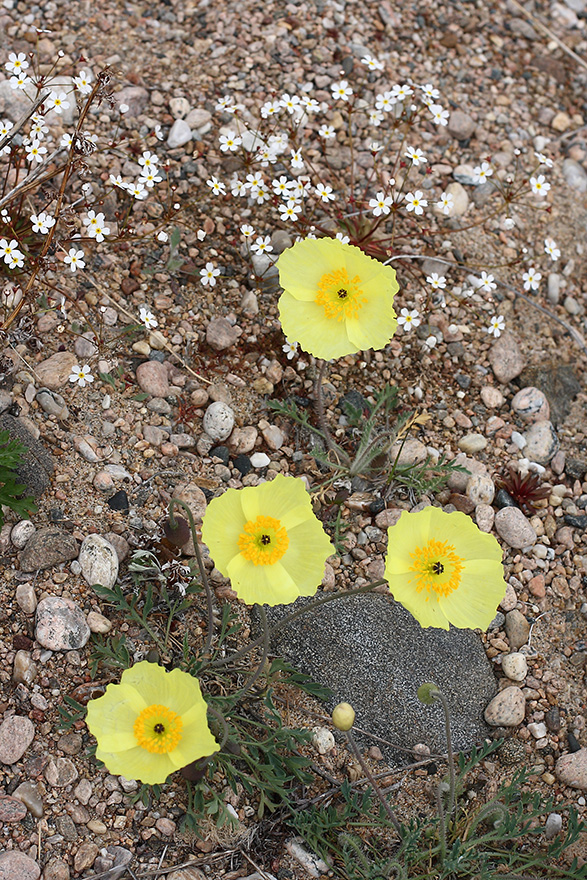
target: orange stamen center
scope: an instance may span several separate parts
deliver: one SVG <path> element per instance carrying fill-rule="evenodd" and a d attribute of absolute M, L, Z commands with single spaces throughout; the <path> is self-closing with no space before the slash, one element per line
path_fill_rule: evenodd
<path fill-rule="evenodd" d="M 153 704 L 144 709 L 138 716 L 133 727 L 134 736 L 141 747 L 152 753 L 164 754 L 173 751 L 181 740 L 183 723 L 180 715 L 163 705 Z"/>
<path fill-rule="evenodd" d="M 271 565 L 278 561 L 285 553 L 289 545 L 289 539 L 285 528 L 281 526 L 281 521 L 272 517 L 258 516 L 255 520 L 248 521 L 239 537 L 238 542 L 239 551 L 247 560 L 252 561 L 254 565 Z"/>
<path fill-rule="evenodd" d="M 418 547 L 410 555 L 413 562 L 409 569 L 416 573 L 415 582 L 416 590 L 419 594 L 423 590 L 427 590 L 429 600 L 434 593 L 437 598 L 446 597 L 459 587 L 463 568 L 463 559 L 456 554 L 453 545 L 433 539 L 431 539 L 422 547 Z"/>
<path fill-rule="evenodd" d="M 361 278 L 357 275 L 349 279 L 346 269 L 342 268 L 322 275 L 318 285 L 318 292 L 315 300 L 316 304 L 323 306 L 327 318 L 333 318 L 339 321 L 346 319 L 356 319 L 361 308 L 368 301 L 361 288 Z"/>

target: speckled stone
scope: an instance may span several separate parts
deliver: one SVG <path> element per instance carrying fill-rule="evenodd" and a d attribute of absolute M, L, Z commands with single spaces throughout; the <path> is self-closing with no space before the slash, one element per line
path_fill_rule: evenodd
<path fill-rule="evenodd" d="M 69 377 L 75 364 L 77 363 L 77 357 L 73 352 L 65 351 L 55 353 L 55 354 L 35 366 L 35 373 L 39 386 L 45 386 L 51 390 L 59 390 L 67 385 Z"/>
<path fill-rule="evenodd" d="M 502 670 L 507 677 L 511 680 L 519 682 L 524 680 L 527 674 L 528 666 L 526 656 L 519 652 L 513 652 L 502 657 Z"/>
<path fill-rule="evenodd" d="M 221 442 L 227 439 L 233 430 L 235 419 L 234 413 L 231 407 L 221 401 L 217 401 L 210 404 L 206 410 L 203 421 L 203 428 L 207 435 L 215 442 Z"/>
<path fill-rule="evenodd" d="M 35 636 L 36 640 L 45 648 L 55 651 L 64 651 L 75 650 L 85 646 L 90 636 L 90 630 L 82 610 L 72 600 L 59 597 L 46 597 L 37 605 Z"/>
<path fill-rule="evenodd" d="M 16 798 L 7 796 L 0 796 L 0 822 L 5 823 L 13 823 L 20 822 L 26 815 L 27 811 L 26 807 L 22 801 Z"/>
<path fill-rule="evenodd" d="M 79 546 L 75 538 L 70 534 L 57 526 L 48 526 L 37 530 L 32 534 L 20 556 L 20 569 L 24 572 L 31 572 L 48 568 L 66 561 L 74 559 L 78 556 Z"/>
<path fill-rule="evenodd" d="M 154 360 L 150 360 L 139 365 L 136 370 L 136 376 L 137 382 L 142 391 L 156 398 L 165 398 L 169 393 L 169 384 L 167 368 L 164 364 Z"/>
<path fill-rule="evenodd" d="M 496 727 L 502 726 L 507 727 L 513 727 L 521 724 L 525 716 L 525 698 L 520 688 L 512 686 L 504 689 L 493 698 L 486 708 L 484 714 L 485 721 L 491 726 Z"/>
<path fill-rule="evenodd" d="M 525 366 L 525 361 L 517 342 L 511 333 L 507 332 L 493 342 L 489 354 L 489 360 L 495 376 L 500 383 L 506 384 L 521 373 Z"/>
<path fill-rule="evenodd" d="M 412 748 L 414 742 L 425 742 L 433 752 L 446 747 L 442 709 L 438 706 L 423 706 L 417 698 L 417 688 L 422 682 L 434 680 L 440 683 L 449 704 L 456 749 L 463 749 L 467 743 L 479 742 L 488 732 L 481 718 L 484 707 L 495 693 L 495 675 L 488 662 L 479 636 L 472 630 L 424 628 L 400 605 L 385 595 L 366 594 L 361 596 L 343 598 L 305 615 L 273 634 L 272 648 L 318 682 L 331 688 L 334 696 L 329 706 L 344 700 L 352 704 L 363 727 L 406 748 Z M 305 600 L 299 600 L 292 606 L 278 606 L 267 611 L 271 623 L 303 606 Z M 406 758 L 380 744 L 387 760 L 400 763 Z"/>
<path fill-rule="evenodd" d="M 495 514 L 495 528 L 501 538 L 511 547 L 517 549 L 533 546 L 537 540 L 536 532 L 528 520 L 520 509 L 516 507 L 504 507 Z"/>
<path fill-rule="evenodd" d="M 531 424 L 540 420 L 548 420 L 550 416 L 550 407 L 547 399 L 543 392 L 532 386 L 527 386 L 519 391 L 512 400 L 511 406 L 513 411 L 526 423 Z"/>
<path fill-rule="evenodd" d="M 102 535 L 92 534 L 83 539 L 78 560 L 81 567 L 82 575 L 90 586 L 97 584 L 110 589 L 115 585 L 118 574 L 118 557 L 115 549 Z"/>
<path fill-rule="evenodd" d="M 481 451 L 486 448 L 488 441 L 483 435 L 476 433 L 470 433 L 461 438 L 458 442 L 458 448 L 467 454 L 473 454 Z"/>
<path fill-rule="evenodd" d="M 46 780 L 51 787 L 62 788 L 68 786 L 78 778 L 78 772 L 74 764 L 69 758 L 58 757 L 49 761 L 45 769 L 44 774 Z"/>
<path fill-rule="evenodd" d="M 558 760 L 555 766 L 555 774 L 565 785 L 582 790 L 587 790 L 587 748 L 584 747 L 575 752 L 564 755 Z"/>
<path fill-rule="evenodd" d="M 33 740 L 35 733 L 35 729 L 32 721 L 24 716 L 14 715 L 6 718 L 0 726 L 0 762 L 11 765 L 19 761 L 26 751 Z"/>
<path fill-rule="evenodd" d="M 506 613 L 505 622 L 505 630 L 511 648 L 516 649 L 521 647 L 527 643 L 530 631 L 530 624 L 524 615 L 518 609 L 514 609 Z"/>
<path fill-rule="evenodd" d="M 546 420 L 543 420 L 534 422 L 523 435 L 526 441 L 526 445 L 524 451 L 527 458 L 539 464 L 547 465 L 558 451 L 560 445 L 557 434 L 551 422 Z"/>
<path fill-rule="evenodd" d="M 38 864 L 26 855 L 16 850 L 9 850 L 4 852 L 0 853 L 0 880 L 38 880 L 41 874 L 41 870 Z"/>
<path fill-rule="evenodd" d="M 493 481 L 489 475 L 481 474 L 472 474 L 467 483 L 466 490 L 466 494 L 475 505 L 484 504 L 491 505 L 495 494 L 495 487 Z"/>

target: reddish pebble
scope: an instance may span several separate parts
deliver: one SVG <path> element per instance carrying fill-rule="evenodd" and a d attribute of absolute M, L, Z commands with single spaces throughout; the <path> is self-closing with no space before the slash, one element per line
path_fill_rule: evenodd
<path fill-rule="evenodd" d="M 544 598 L 546 593 L 544 576 L 541 574 L 535 576 L 530 580 L 528 584 L 528 588 L 534 597 L 539 598 L 539 599 Z"/>
<path fill-rule="evenodd" d="M 0 797 L 0 822 L 5 822 L 9 823 L 21 821 L 26 815 L 27 809 L 24 803 L 17 798 L 9 797 Z"/>

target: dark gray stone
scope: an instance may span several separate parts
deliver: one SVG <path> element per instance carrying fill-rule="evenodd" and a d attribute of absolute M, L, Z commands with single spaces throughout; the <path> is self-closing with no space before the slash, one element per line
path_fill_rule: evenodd
<path fill-rule="evenodd" d="M 52 457 L 44 447 L 27 429 L 18 419 L 4 412 L 0 417 L 0 431 L 7 431 L 12 439 L 18 441 L 26 447 L 28 451 L 23 456 L 23 461 L 16 470 L 21 482 L 26 486 L 27 492 L 36 497 L 40 496 L 50 485 L 50 476 L 53 472 L 54 466 Z"/>
<path fill-rule="evenodd" d="M 497 691 L 495 678 L 478 635 L 470 630 L 421 628 L 417 621 L 400 605 L 385 595 L 366 594 L 336 600 L 304 615 L 274 634 L 271 641 L 272 649 L 322 685 L 330 688 L 334 695 L 328 705 L 331 710 L 340 701 L 352 703 L 357 716 L 357 726 L 407 749 L 422 741 L 434 752 L 446 753 L 443 712 L 440 705 L 424 706 L 417 700 L 416 689 L 426 681 L 434 681 L 446 696 L 450 709 L 454 748 L 463 751 L 482 741 L 489 731 L 483 719 L 483 711 Z M 268 615 L 270 625 L 308 601 L 302 598 L 292 606 L 269 608 Z M 390 763 L 401 764 L 406 756 L 378 743 Z M 357 733 L 357 738 L 363 746 L 374 744 Z"/>
<path fill-rule="evenodd" d="M 550 419 L 555 426 L 559 425 L 566 418 L 570 411 L 572 401 L 581 390 L 581 385 L 572 367 L 568 364 L 561 364 L 553 362 L 529 366 L 521 373 L 520 378 L 521 387 L 528 386 L 534 386 L 543 392 L 547 398 L 550 405 Z"/>
<path fill-rule="evenodd" d="M 77 558 L 79 551 L 79 545 L 74 537 L 57 526 L 53 525 L 39 529 L 30 537 L 20 557 L 20 569 L 24 572 L 31 572 L 48 568 L 54 565 Z"/>

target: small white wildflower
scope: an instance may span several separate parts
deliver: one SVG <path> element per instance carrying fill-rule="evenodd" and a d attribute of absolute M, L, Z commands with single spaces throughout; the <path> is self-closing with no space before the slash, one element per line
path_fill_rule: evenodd
<path fill-rule="evenodd" d="M 493 290 L 497 288 L 497 284 L 494 281 L 494 277 L 492 274 L 488 274 L 486 271 L 482 271 L 481 276 L 477 283 L 478 288 L 484 291 L 489 293 Z"/>
<path fill-rule="evenodd" d="M 89 94 L 92 90 L 91 82 L 92 80 L 91 72 L 87 72 L 85 69 L 81 70 L 78 76 L 73 78 L 73 82 L 77 89 L 83 94 Z"/>
<path fill-rule="evenodd" d="M 273 249 L 270 236 L 258 236 L 254 244 L 251 245 L 251 250 L 254 252 L 259 254 L 271 252 Z"/>
<path fill-rule="evenodd" d="M 52 91 L 44 103 L 47 110 L 53 110 L 60 115 L 64 109 L 68 109 L 71 103 L 67 100 L 67 96 L 65 92 L 59 92 L 59 93 Z"/>
<path fill-rule="evenodd" d="M 70 266 L 71 272 L 75 273 L 77 269 L 85 268 L 84 251 L 72 247 L 64 258 L 64 263 Z"/>
<path fill-rule="evenodd" d="M 533 193 L 542 197 L 546 196 L 550 188 L 550 183 L 548 183 L 543 175 L 537 175 L 539 176 L 530 178 L 530 185 Z"/>
<path fill-rule="evenodd" d="M 230 151 L 235 152 L 242 143 L 242 138 L 237 135 L 234 131 L 228 131 L 227 133 L 219 136 L 220 150 L 224 152 Z"/>
<path fill-rule="evenodd" d="M 342 81 L 332 84 L 331 87 L 334 99 L 338 99 L 346 102 L 353 94 L 353 89 L 349 86 L 348 81 L 342 79 Z"/>
<path fill-rule="evenodd" d="M 408 192 L 405 197 L 407 203 L 406 206 L 406 211 L 413 212 L 417 215 L 422 215 L 424 207 L 427 207 L 428 203 L 425 198 L 424 200 L 422 191 Z"/>
<path fill-rule="evenodd" d="M 505 327 L 504 317 L 501 315 L 497 316 L 494 316 L 491 318 L 490 325 L 487 329 L 487 332 L 497 338 L 500 336 Z"/>
<path fill-rule="evenodd" d="M 482 162 L 480 166 L 476 166 L 473 171 L 475 178 L 475 182 L 478 184 L 486 182 L 489 177 L 493 174 L 493 170 L 490 165 L 486 162 Z"/>
<path fill-rule="evenodd" d="M 279 210 L 282 220 L 291 220 L 294 222 L 298 219 L 298 215 L 302 210 L 301 206 L 294 200 L 290 199 L 286 204 L 279 205 Z"/>
<path fill-rule="evenodd" d="M 350 244 L 350 237 L 340 232 L 338 232 L 335 237 L 339 240 L 344 244 Z"/>
<path fill-rule="evenodd" d="M 561 254 L 556 242 L 550 238 L 546 238 L 544 242 L 544 252 L 551 256 L 552 261 L 557 261 Z"/>
<path fill-rule="evenodd" d="M 29 63 L 24 53 L 9 53 L 9 59 L 4 65 L 6 70 L 11 73 L 17 75 L 29 67 Z"/>
<path fill-rule="evenodd" d="M 287 110 L 290 114 L 294 114 L 300 103 L 300 98 L 296 95 L 289 95 L 288 93 L 284 93 L 281 97 L 279 101 L 280 106 Z"/>
<path fill-rule="evenodd" d="M 234 102 L 232 96 L 226 95 L 221 98 L 218 101 L 215 108 L 217 110 L 226 110 L 233 106 Z"/>
<path fill-rule="evenodd" d="M 542 153 L 535 150 L 534 154 L 540 164 L 545 166 L 551 169 L 554 165 L 553 161 Z"/>
<path fill-rule="evenodd" d="M 10 87 L 15 90 L 17 89 L 24 90 L 27 84 L 33 80 L 22 71 L 18 74 L 14 75 L 10 78 L 9 83 Z"/>
<path fill-rule="evenodd" d="M 408 146 L 404 155 L 411 161 L 413 165 L 417 167 L 421 164 L 425 164 L 427 160 L 420 149 Z"/>
<path fill-rule="evenodd" d="M 375 198 L 369 200 L 369 206 L 376 217 L 389 214 L 391 210 L 391 205 L 393 204 L 393 200 L 391 196 L 385 196 L 384 192 L 381 191 L 376 194 Z"/>
<path fill-rule="evenodd" d="M 104 225 L 104 214 L 100 212 L 97 215 L 94 210 L 90 210 L 87 215 L 87 217 L 83 219 L 83 223 L 87 228 L 87 233 L 89 237 L 95 238 L 97 242 L 102 242 L 105 236 L 110 233 L 110 228 Z"/>
<path fill-rule="evenodd" d="M 406 332 L 410 331 L 413 327 L 417 327 L 420 323 L 419 312 L 415 309 L 410 311 L 406 308 L 402 308 L 400 315 L 397 319 L 397 323 L 402 326 L 404 331 Z"/>
<path fill-rule="evenodd" d="M 225 184 L 220 181 L 214 176 L 206 181 L 208 186 L 212 189 L 213 194 L 218 195 L 220 194 L 223 195 L 226 193 L 226 189 Z"/>
<path fill-rule="evenodd" d="M 431 273 L 426 279 L 427 283 L 430 284 L 433 289 L 446 289 L 446 278 L 438 273 Z"/>
<path fill-rule="evenodd" d="M 371 109 L 368 114 L 369 121 L 371 125 L 375 127 L 379 127 L 384 118 L 384 114 L 378 109 Z"/>
<path fill-rule="evenodd" d="M 374 71 L 380 71 L 384 69 L 384 65 L 381 61 L 368 54 L 361 58 L 361 63 L 368 67 L 369 70 Z"/>
<path fill-rule="evenodd" d="M 201 281 L 204 286 L 214 287 L 217 284 L 216 279 L 220 274 L 220 269 L 216 268 L 212 262 L 207 262 L 204 268 L 200 269 Z"/>
<path fill-rule="evenodd" d="M 147 329 L 157 328 L 158 322 L 153 314 L 145 307 L 140 307 L 139 317 L 140 321 L 144 324 Z"/>
<path fill-rule="evenodd" d="M 68 379 L 72 383 L 76 383 L 81 388 L 83 388 L 94 381 L 94 377 L 91 372 L 89 365 L 85 364 L 82 368 L 76 363 L 72 368 L 72 372 Z"/>
<path fill-rule="evenodd" d="M 449 112 L 440 105 L 434 104 L 430 104 L 428 108 L 432 114 L 432 120 L 434 124 L 444 126 L 448 125 L 449 116 Z"/>
<path fill-rule="evenodd" d="M 291 160 L 290 164 L 292 168 L 296 169 L 300 169 L 304 167 L 304 162 L 301 155 L 301 151 L 299 150 L 291 150 Z"/>
<path fill-rule="evenodd" d="M 454 207 L 454 198 L 452 194 L 446 191 L 441 194 L 440 199 L 436 204 L 437 209 L 445 215 L 449 215 Z"/>
<path fill-rule="evenodd" d="M 376 95 L 376 109 L 383 112 L 390 112 L 394 106 L 397 102 L 397 98 L 395 98 L 391 91 L 387 91 L 382 94 Z"/>
<path fill-rule="evenodd" d="M 321 127 L 318 132 L 319 137 L 323 138 L 327 140 L 335 138 L 336 134 L 335 130 L 332 126 L 324 124 Z"/>
<path fill-rule="evenodd" d="M 409 85 L 405 84 L 401 85 L 397 84 L 392 87 L 392 94 L 396 101 L 402 101 L 413 94 L 413 91 Z"/>
<path fill-rule="evenodd" d="M 282 347 L 282 351 L 286 354 L 288 360 L 292 360 L 296 355 L 298 350 L 299 344 L 298 342 L 287 339 L 285 343 Z"/>
<path fill-rule="evenodd" d="M 262 105 L 261 110 L 261 116 L 264 118 L 268 118 L 281 112 L 282 107 L 278 100 L 272 100 L 274 101 L 269 101 Z"/>
<path fill-rule="evenodd" d="M 533 290 L 532 291 L 538 290 L 540 281 L 542 277 L 541 273 L 537 271 L 533 268 L 529 268 L 527 272 L 523 273 L 524 289 L 527 291 Z"/>
<path fill-rule="evenodd" d="M 32 214 L 30 218 L 33 225 L 32 228 L 35 233 L 39 233 L 44 235 L 48 233 L 51 228 L 55 225 L 56 220 L 51 215 L 41 211 L 40 215 Z"/>
<path fill-rule="evenodd" d="M 515 227 L 516 224 L 514 219 L 510 217 L 506 217 L 503 221 L 503 228 L 506 230 L 510 230 Z"/>
<path fill-rule="evenodd" d="M 332 189 L 329 185 L 324 185 L 320 183 L 316 185 L 315 190 L 316 194 L 320 197 L 323 202 L 328 203 L 335 200 L 336 197 Z"/>
<path fill-rule="evenodd" d="M 254 229 L 252 225 L 247 224 L 243 224 L 240 228 L 241 234 L 246 238 L 251 238 L 254 234 Z"/>

